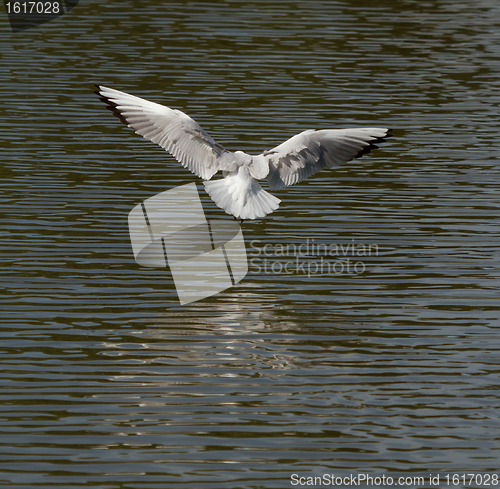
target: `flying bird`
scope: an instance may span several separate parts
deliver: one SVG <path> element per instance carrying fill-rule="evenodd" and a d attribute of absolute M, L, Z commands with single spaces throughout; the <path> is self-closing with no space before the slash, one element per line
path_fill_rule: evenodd
<path fill-rule="evenodd" d="M 364 128 L 309 130 L 303 131 L 277 146 L 258 155 L 250 155 L 241 151 L 229 152 L 202 129 L 200 125 L 183 112 L 113 89 L 96 85 L 101 99 L 119 119 L 138 134 L 156 143 L 173 155 L 181 164 L 202 179 L 206 190 L 214 202 L 227 213 L 242 220 L 262 218 L 278 208 L 280 200 L 266 191 L 259 185 L 258 180 L 267 180 L 270 190 L 278 190 L 297 183 L 323 169 L 331 169 L 378 148 L 377 144 L 384 141 L 390 134 L 390 130 L 385 128 Z M 212 177 L 221 170 L 223 178 L 211 181 Z"/>

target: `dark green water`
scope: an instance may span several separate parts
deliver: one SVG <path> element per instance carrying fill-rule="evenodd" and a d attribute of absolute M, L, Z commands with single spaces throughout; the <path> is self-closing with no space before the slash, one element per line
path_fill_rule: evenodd
<path fill-rule="evenodd" d="M 281 488 L 292 487 L 291 474 L 309 476 L 357 474 L 423 476 L 452 473 L 499 473 L 500 207 L 498 144 L 500 91 L 500 4 L 495 0 L 373 1 L 345 0 L 326 2 L 257 1 L 249 2 L 82 2 L 68 14 L 43 26 L 13 34 L 2 10 L 0 82 L 2 299 L 1 329 L 0 486 L 60 488 Z M 392 126 L 395 136 L 376 152 L 274 194 L 282 200 L 279 210 L 265 219 L 241 224 L 252 265 L 247 276 L 236 286 L 210 298 L 181 307 L 169 272 L 136 265 L 130 243 L 126 216 L 135 205 L 164 190 L 198 180 L 163 151 L 120 124 L 91 91 L 96 82 L 186 111 L 226 148 L 258 153 L 307 128 Z M 336 248 L 354 243 L 377 251 L 361 257 L 364 273 L 265 273 L 266 266 L 277 271 L 291 258 L 278 254 L 282 247 L 311 243 Z M 209 219 L 230 219 L 199 186 L 203 205 Z"/>

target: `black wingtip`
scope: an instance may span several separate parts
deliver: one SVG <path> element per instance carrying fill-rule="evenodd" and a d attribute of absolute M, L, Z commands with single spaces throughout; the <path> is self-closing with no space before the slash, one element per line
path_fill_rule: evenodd
<path fill-rule="evenodd" d="M 379 149 L 378 143 L 379 144 L 386 142 L 386 138 L 393 137 L 392 130 L 393 129 L 387 129 L 386 133 L 383 137 L 377 138 L 369 142 L 369 145 L 363 148 L 355 157 L 355 158 L 359 158 L 366 154 L 370 153 L 373 150 Z"/>
<path fill-rule="evenodd" d="M 117 104 L 101 93 L 101 87 L 98 85 L 94 86 L 98 88 L 98 90 L 93 92 L 98 95 L 100 100 L 106 104 L 107 106 L 106 108 L 112 112 L 114 116 L 118 118 L 121 122 L 128 126 L 128 122 L 124 116 L 121 113 L 117 107 Z"/>

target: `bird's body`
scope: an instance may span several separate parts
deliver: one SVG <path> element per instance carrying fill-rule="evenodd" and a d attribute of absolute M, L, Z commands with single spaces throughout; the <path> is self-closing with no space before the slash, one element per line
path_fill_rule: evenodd
<path fill-rule="evenodd" d="M 254 219 L 266 216 L 278 208 L 280 200 L 263 189 L 256 180 L 268 180 L 270 190 L 279 190 L 286 186 L 292 185 L 325 168 L 334 168 L 373 149 L 390 134 L 386 128 L 371 128 L 308 130 L 294 136 L 278 146 L 259 155 L 249 155 L 241 151 L 229 152 L 216 142 L 192 119 L 182 112 L 109 88 L 98 86 L 97 92 L 117 117 L 137 133 L 161 146 L 169 152 L 184 166 L 204 180 L 205 189 L 215 203 L 229 214 L 241 219 Z M 224 178 L 211 181 L 211 177 L 221 170 Z"/>
<path fill-rule="evenodd" d="M 238 166 L 234 171 L 228 172 L 223 172 L 224 178 L 204 182 L 205 188 L 207 192 L 215 203 L 229 214 L 241 219 L 253 219 L 264 216 L 272 212 L 278 208 L 280 200 L 264 190 L 252 176 L 251 171 L 251 167 L 252 161 L 248 161 Z M 246 157 L 250 156 L 245 154 Z"/>

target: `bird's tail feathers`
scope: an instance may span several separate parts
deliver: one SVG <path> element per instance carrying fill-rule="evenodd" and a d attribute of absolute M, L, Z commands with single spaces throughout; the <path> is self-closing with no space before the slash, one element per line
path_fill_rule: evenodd
<path fill-rule="evenodd" d="M 263 217 L 277 209 L 281 201 L 266 191 L 252 178 L 242 190 L 241 186 L 241 181 L 237 181 L 236 178 L 228 177 L 216 180 L 203 182 L 207 192 L 215 203 L 227 213 L 241 219 L 255 219 Z"/>

